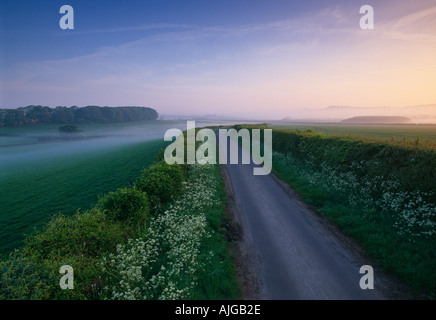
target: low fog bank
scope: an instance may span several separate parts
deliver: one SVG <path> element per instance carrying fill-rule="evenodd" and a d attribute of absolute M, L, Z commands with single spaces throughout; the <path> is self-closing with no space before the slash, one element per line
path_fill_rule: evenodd
<path fill-rule="evenodd" d="M 35 128 L 33 133 L 30 127 L 22 127 L 22 134 L 17 133 L 17 129 L 13 131 L 13 135 L 9 136 L 4 134 L 0 136 L 3 141 L 0 145 L 0 176 L 4 176 L 14 171 L 19 170 L 20 165 L 23 169 L 29 169 L 31 166 L 41 162 L 46 162 L 61 157 L 67 157 L 90 154 L 98 152 L 115 150 L 118 148 L 137 143 L 155 140 L 163 140 L 165 132 L 170 129 L 175 128 L 182 130 L 186 130 L 186 121 L 152 121 L 145 123 L 128 123 L 104 125 L 87 125 L 79 126 L 80 132 L 71 134 L 62 134 L 55 128 L 48 128 L 46 131 Z M 196 127 L 236 124 L 236 121 L 206 121 L 196 121 Z M 4 139 L 11 139 L 10 143 Z"/>

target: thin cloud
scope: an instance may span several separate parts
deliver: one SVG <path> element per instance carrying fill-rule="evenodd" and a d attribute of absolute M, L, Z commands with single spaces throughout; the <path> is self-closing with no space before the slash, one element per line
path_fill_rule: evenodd
<path fill-rule="evenodd" d="M 76 30 L 73 32 L 66 34 L 70 36 L 83 35 L 91 34 L 106 33 L 118 33 L 122 32 L 143 31 L 155 30 L 174 29 L 194 29 L 198 27 L 194 26 L 195 25 L 178 24 L 152 24 L 148 25 L 140 25 L 123 27 L 113 28 L 90 29 L 88 30 Z"/>
<path fill-rule="evenodd" d="M 377 25 L 375 29 L 379 36 L 389 39 L 395 39 L 408 41 L 431 42 L 436 42 L 436 5 L 398 18 L 394 20 L 383 22 Z"/>

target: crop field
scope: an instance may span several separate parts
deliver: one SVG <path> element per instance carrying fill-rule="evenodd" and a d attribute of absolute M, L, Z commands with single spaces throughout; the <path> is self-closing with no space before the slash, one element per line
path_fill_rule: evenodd
<path fill-rule="evenodd" d="M 139 143 L 124 147 L 119 147 L 89 154 L 84 153 L 66 156 L 61 156 L 39 162 L 30 166 L 21 164 L 22 168 L 16 168 L 8 175 L 3 174 L 0 180 L 0 206 L 2 210 L 0 220 L 0 240 L 1 245 L 0 249 L 4 252 L 9 251 L 19 246 L 24 234 L 28 234 L 48 220 L 49 216 L 61 212 L 67 214 L 73 214 L 78 208 L 87 209 L 98 199 L 98 195 L 120 187 L 127 186 L 130 178 L 137 176 L 142 168 L 147 166 L 154 161 L 155 154 L 165 145 L 163 140 Z"/>
<path fill-rule="evenodd" d="M 19 248 L 24 237 L 40 227 L 49 220 L 50 216 L 61 212 L 72 216 L 78 209 L 87 210 L 97 201 L 100 195 L 121 187 L 129 187 L 129 180 L 134 180 L 143 168 L 148 166 L 153 162 L 158 151 L 169 143 L 163 140 L 164 132 L 171 128 L 186 129 L 186 121 L 144 121 L 125 123 L 80 125 L 78 133 L 71 135 L 62 135 L 59 131 L 59 125 L 48 124 L 35 126 L 13 127 L 0 127 L 0 255 L 5 255 L 15 248 Z"/>
<path fill-rule="evenodd" d="M 367 125 L 333 124 L 312 124 L 286 123 L 274 122 L 268 125 L 271 128 L 296 130 L 305 131 L 310 130 L 316 133 L 322 133 L 327 135 L 344 136 L 349 136 L 374 139 L 387 140 L 391 141 L 391 142 L 415 144 L 418 138 L 419 143 L 436 149 L 436 125 Z"/>
<path fill-rule="evenodd" d="M 153 163 L 156 153 L 168 143 L 163 141 L 164 130 L 173 127 L 182 127 L 183 123 L 170 121 L 160 122 L 146 121 L 139 123 L 130 124 L 88 125 L 80 126 L 80 136 L 73 139 L 61 139 L 57 126 L 49 125 L 15 128 L 0 128 L 0 254 L 4 255 L 21 245 L 23 238 L 46 223 L 51 216 L 60 212 L 71 216 L 79 209 L 86 210 L 96 202 L 101 194 L 129 185 L 129 180 L 135 178 L 143 168 Z"/>

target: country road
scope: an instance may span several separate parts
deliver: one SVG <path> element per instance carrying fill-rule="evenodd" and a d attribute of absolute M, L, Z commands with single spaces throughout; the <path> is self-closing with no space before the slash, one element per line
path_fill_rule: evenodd
<path fill-rule="evenodd" d="M 240 242 L 241 258 L 246 270 L 253 274 L 250 281 L 256 281 L 257 294 L 252 292 L 248 298 L 281 300 L 286 299 L 302 299 L 307 300 L 318 299 L 378 299 L 388 299 L 383 292 L 387 289 L 378 276 L 378 271 L 374 268 L 374 289 L 361 289 L 359 283 L 362 276 L 359 272 L 361 266 L 371 264 L 348 240 L 322 218 L 306 207 L 297 196 L 286 190 L 274 175 L 253 176 L 253 164 L 227 164 L 223 167 L 227 180 L 227 184 L 234 198 L 234 218 L 243 231 L 243 238 Z"/>

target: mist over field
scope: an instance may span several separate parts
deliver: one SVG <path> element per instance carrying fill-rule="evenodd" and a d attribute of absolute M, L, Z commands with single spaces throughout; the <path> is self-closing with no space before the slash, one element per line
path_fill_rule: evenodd
<path fill-rule="evenodd" d="M 128 187 L 132 180 L 136 179 L 141 171 L 151 165 L 155 160 L 156 154 L 170 142 L 163 141 L 166 130 L 176 128 L 186 131 L 186 121 L 162 121 L 158 120 L 105 124 L 87 124 L 77 126 L 78 131 L 71 133 L 59 132 L 60 125 L 39 125 L 16 127 L 0 127 L 0 200 L 1 213 L 0 218 L 0 255 L 20 246 L 24 235 L 30 234 L 34 228 L 40 228 L 51 216 L 59 213 L 70 215 L 81 209 L 85 210 L 96 203 L 101 195 L 119 188 Z M 223 124 L 227 122 L 215 122 L 197 121 L 196 126 Z"/>
<path fill-rule="evenodd" d="M 186 131 L 186 121 L 146 121 L 148 122 L 95 125 L 79 125 L 80 132 L 63 136 L 59 131 L 57 125 L 9 128 L 0 128 L 0 178 L 19 171 L 28 170 L 38 163 L 48 163 L 52 160 L 66 159 L 75 156 L 81 156 L 98 152 L 104 151 L 141 142 L 155 140 L 163 140 L 165 132 L 169 129 L 175 128 Z M 197 121 L 196 127 L 229 123 L 229 121 L 215 122 Z"/>

